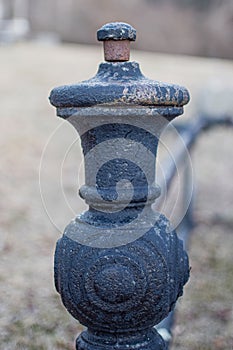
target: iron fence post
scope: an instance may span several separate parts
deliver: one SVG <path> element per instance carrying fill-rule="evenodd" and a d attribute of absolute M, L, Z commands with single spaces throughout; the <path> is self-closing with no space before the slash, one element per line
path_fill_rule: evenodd
<path fill-rule="evenodd" d="M 189 100 L 189 93 L 184 87 L 150 80 L 142 75 L 138 63 L 129 61 L 129 44 L 136 39 L 136 30 L 126 23 L 109 23 L 101 28 L 97 33 L 98 40 L 104 41 L 106 63 L 101 63 L 96 76 L 79 84 L 59 87 L 52 90 L 50 97 L 51 104 L 57 108 L 57 115 L 68 120 L 80 134 L 85 162 L 85 185 L 80 188 L 80 195 L 90 207 L 87 211 L 73 219 L 58 242 L 55 254 L 55 279 L 56 287 L 67 310 L 88 329 L 77 338 L 76 349 L 82 350 L 141 349 L 147 350 L 166 349 L 165 341 L 153 327 L 167 316 L 173 308 L 178 297 L 182 295 L 183 287 L 189 276 L 188 259 L 181 242 L 165 217 L 151 209 L 151 204 L 159 195 L 159 189 L 155 182 L 155 163 L 159 135 L 168 122 L 183 113 L 183 107 Z"/>

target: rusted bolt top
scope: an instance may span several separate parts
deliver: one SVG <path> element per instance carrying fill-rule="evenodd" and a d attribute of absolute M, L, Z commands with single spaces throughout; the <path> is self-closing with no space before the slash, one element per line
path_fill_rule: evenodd
<path fill-rule="evenodd" d="M 97 31 L 97 39 L 104 42 L 104 52 L 105 60 L 110 62 L 119 61 L 128 61 L 130 56 L 130 41 L 136 41 L 136 31 L 133 27 L 126 23 L 120 22 L 115 22 L 106 24 Z"/>

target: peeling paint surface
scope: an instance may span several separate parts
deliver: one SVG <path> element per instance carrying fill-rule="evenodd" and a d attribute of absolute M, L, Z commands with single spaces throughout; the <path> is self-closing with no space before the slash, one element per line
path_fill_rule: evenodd
<path fill-rule="evenodd" d="M 87 107 L 108 104 L 117 105 L 160 106 L 168 106 L 181 107 L 189 102 L 189 94 L 186 88 L 173 84 L 168 84 L 145 78 L 141 72 L 138 63 L 134 62 L 106 62 L 100 64 L 98 71 L 95 77 L 74 85 L 66 85 L 53 89 L 50 96 L 50 103 L 56 107 Z"/>

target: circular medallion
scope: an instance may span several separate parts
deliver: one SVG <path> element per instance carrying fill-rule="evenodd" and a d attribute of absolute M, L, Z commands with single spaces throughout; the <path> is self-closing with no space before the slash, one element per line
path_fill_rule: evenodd
<path fill-rule="evenodd" d="M 120 255 L 104 255 L 94 262 L 92 266 L 88 270 L 85 275 L 85 288 L 89 301 L 99 307 L 100 309 L 113 312 L 126 311 L 138 305 L 138 304 L 146 292 L 147 282 L 143 269 L 132 259 L 128 257 Z"/>
<path fill-rule="evenodd" d="M 64 290 L 69 291 L 69 296 L 63 301 L 70 312 L 76 318 L 84 325 L 93 329 L 100 329 L 104 331 L 108 331 L 114 328 L 120 331 L 125 330 L 129 331 L 135 329 L 144 329 L 157 323 L 168 314 L 170 305 L 169 296 L 169 290 L 167 287 L 167 280 L 169 276 L 168 268 L 166 258 L 157 248 L 155 244 L 153 230 L 150 233 L 134 242 L 118 248 L 102 249 L 78 245 L 79 249 L 73 251 L 73 257 L 72 262 L 69 268 L 69 275 L 66 280 L 67 284 Z M 68 251 L 70 251 L 69 246 L 67 246 Z"/>

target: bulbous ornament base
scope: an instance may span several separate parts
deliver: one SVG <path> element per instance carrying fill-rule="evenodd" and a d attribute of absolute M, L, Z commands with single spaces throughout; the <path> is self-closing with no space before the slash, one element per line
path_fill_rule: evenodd
<path fill-rule="evenodd" d="M 82 324 L 86 326 L 89 330 L 81 334 L 77 340 L 77 349 L 111 349 L 117 347 L 121 349 L 165 349 L 163 340 L 152 327 L 166 317 L 173 307 L 178 297 L 182 295 L 183 287 L 189 276 L 188 258 L 174 230 L 170 233 L 170 226 L 168 220 L 160 214 L 154 226 L 141 237 L 134 241 L 122 246 L 109 248 L 98 248 L 81 244 L 73 239 L 79 228 L 79 223 L 74 220 L 67 228 L 62 238 L 58 241 L 55 256 L 55 280 L 57 289 L 67 310 Z"/>
<path fill-rule="evenodd" d="M 164 341 L 155 329 L 150 329 L 143 332 L 137 332 L 130 334 L 108 334 L 93 332 L 88 330 L 83 332 L 79 336 L 76 341 L 76 350 L 116 350 L 114 349 L 123 350 L 166 350 L 166 346 Z"/>

